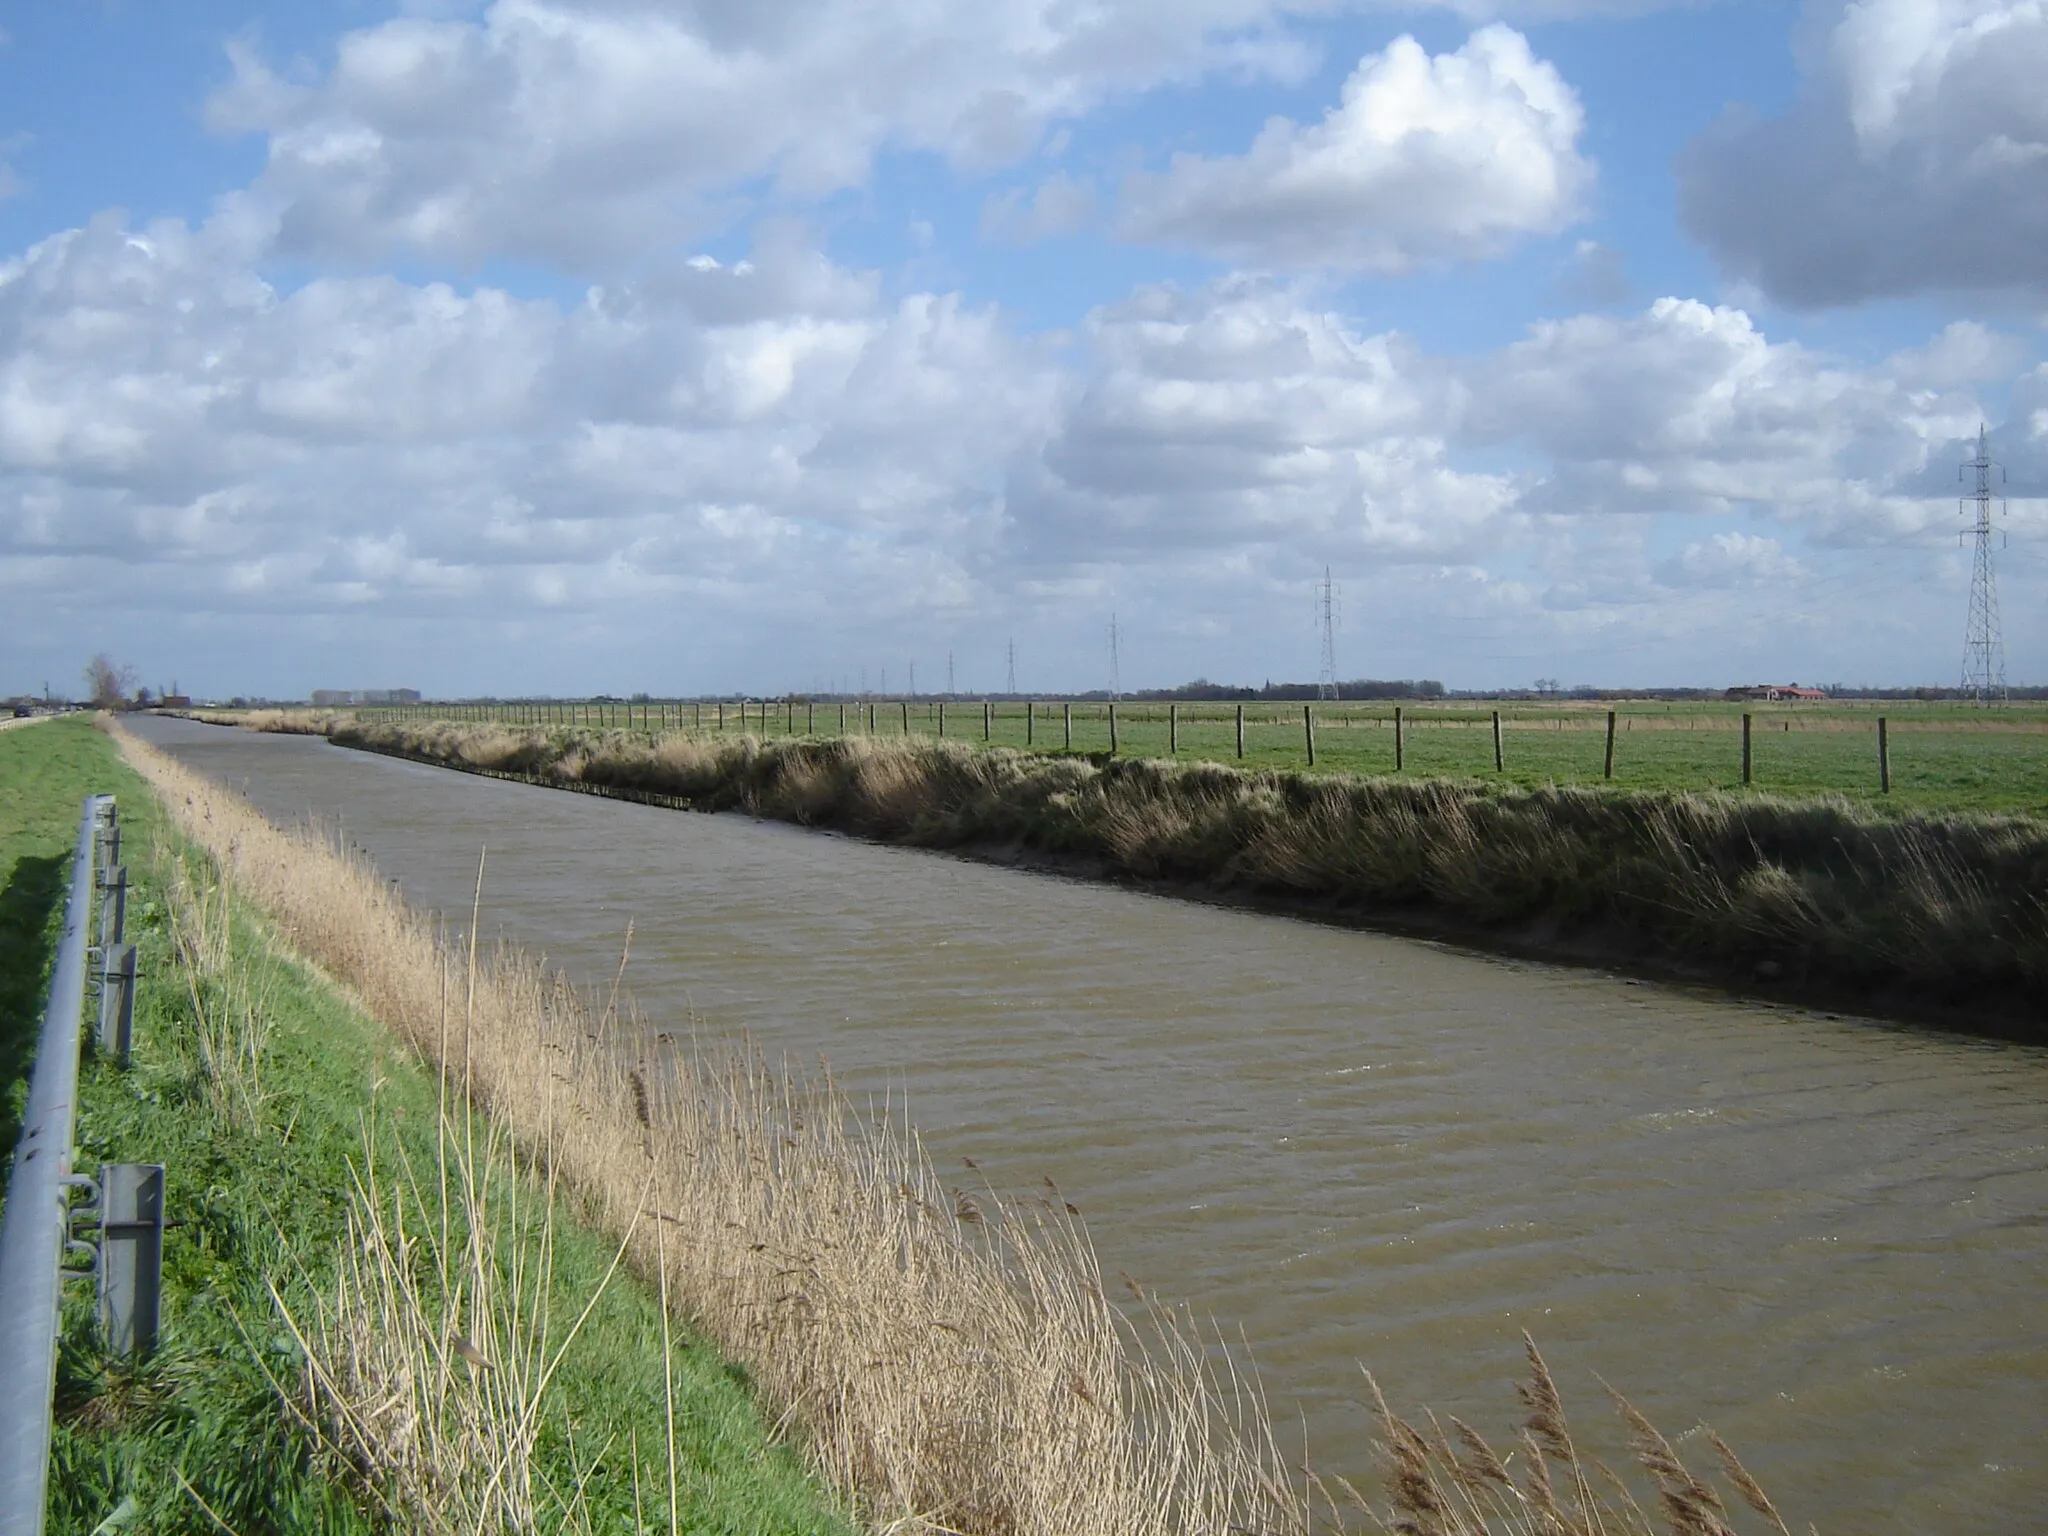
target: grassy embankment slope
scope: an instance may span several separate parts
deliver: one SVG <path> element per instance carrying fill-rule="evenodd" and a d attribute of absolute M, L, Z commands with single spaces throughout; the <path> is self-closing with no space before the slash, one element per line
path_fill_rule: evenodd
<path fill-rule="evenodd" d="M 1502 700 L 1503 767 L 1494 768 L 1491 703 L 1463 701 L 1331 702 L 1313 704 L 1318 770 L 1370 775 L 1395 771 L 1395 709 L 1404 725 L 1402 771 L 1409 776 L 1470 778 L 1506 788 L 1604 784 L 1606 712 L 1617 714 L 1614 786 L 1672 791 L 1741 788 L 1741 717 L 1752 716 L 1753 789 L 1776 795 L 1845 797 L 1893 814 L 1976 812 L 2048 813 L 2048 709 L 2036 702 L 1986 709 L 1958 700 L 1783 702 Z M 1302 704 L 1247 702 L 1244 758 L 1236 755 L 1235 705 L 1181 703 L 1176 734 L 1164 702 L 1126 702 L 1118 710 L 1117 755 L 1214 762 L 1254 769 L 1307 768 Z M 327 718 L 371 724 L 414 723 L 438 717 L 458 723 L 715 730 L 719 705 L 593 703 L 426 705 L 332 713 Z M 878 701 L 870 718 L 865 706 L 837 704 L 729 702 L 722 707 L 728 732 L 769 738 L 822 733 L 937 738 L 942 724 L 938 701 Z M 1062 751 L 1070 712 L 1074 752 L 1097 755 L 1109 749 L 1108 705 L 1098 701 L 1035 706 L 1009 700 L 992 705 L 988 745 Z M 943 706 L 946 738 L 982 743 L 985 716 L 979 702 Z M 1888 723 L 1892 792 L 1882 793 L 1877 745 L 1877 719 Z"/>
<path fill-rule="evenodd" d="M 81 718 L 0 734 L 0 1076 L 7 1087 L 6 1147 L 12 1148 L 82 795 L 105 790 L 118 795 L 131 880 L 128 933 L 141 949 L 135 1060 L 127 1071 L 89 1058 L 81 1083 L 80 1160 L 163 1161 L 168 1176 L 163 1345 L 139 1367 L 105 1357 L 82 1299 L 66 1308 L 50 1530 L 86 1533 L 128 1503 L 124 1528 L 157 1532 L 284 1532 L 459 1528 L 474 1501 L 455 1487 L 497 1474 L 501 1512 L 524 1500 L 539 1531 L 670 1529 L 663 1320 L 653 1291 L 612 1267 L 616 1246 L 570 1218 L 481 1125 L 455 1160 L 482 1199 L 470 1202 L 432 1177 L 447 1152 L 434 1079 L 404 1045 L 338 994 L 165 828 L 151 794 L 103 734 Z M 332 1406 L 304 1420 L 302 1329 L 323 1353 L 343 1265 L 370 1252 L 362 1232 L 366 1137 L 385 1173 L 375 1187 L 386 1219 L 403 1184 L 415 1265 L 452 1257 L 407 1298 L 430 1309 L 480 1276 L 530 1293 L 488 1318 L 473 1293 L 451 1311 L 496 1359 L 473 1367 L 432 1338 L 405 1365 L 439 1381 L 449 1414 L 434 1432 L 414 1425 L 411 1469 L 382 1464 L 369 1445 L 335 1432 Z M 706 1348 L 677 1337 L 673 1353 L 680 1524 L 691 1531 L 842 1531 L 851 1529 L 767 1432 L 735 1373 Z M 523 1323 L 557 1366 L 543 1389 L 503 1325 Z M 518 1455 L 476 1444 L 477 1430 L 502 1432 Z"/>
<path fill-rule="evenodd" d="M 1520 791 L 1472 780 L 1368 777 L 987 750 L 949 741 L 857 738 L 779 740 L 436 724 L 365 725 L 339 721 L 328 732 L 337 743 L 555 783 L 659 795 L 926 846 L 991 849 L 1086 863 L 1111 874 L 1465 934 L 1549 954 L 1622 961 L 1868 1008 L 1928 1014 L 1968 1028 L 2041 1039 L 2048 1032 L 2048 820 L 1996 815 L 1882 815 L 1838 798 L 1799 800 L 1750 794 L 1549 787 Z"/>

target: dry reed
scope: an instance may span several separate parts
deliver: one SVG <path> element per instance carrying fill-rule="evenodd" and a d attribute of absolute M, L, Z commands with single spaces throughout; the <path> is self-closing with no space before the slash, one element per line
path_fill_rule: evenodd
<path fill-rule="evenodd" d="M 2024 816 L 1884 817 L 1838 800 L 1786 801 L 1757 796 L 1559 788 L 1506 792 L 1479 783 L 1245 772 L 1214 764 L 1044 756 L 946 741 L 860 738 L 777 740 L 432 723 L 365 726 L 347 722 L 329 733 L 336 742 L 451 766 L 521 775 L 542 783 L 679 797 L 705 809 L 726 808 L 929 846 L 1005 846 L 1094 859 L 1123 874 L 1384 913 L 1411 913 L 1548 947 L 1579 947 L 1743 979 L 1769 978 L 1889 1002 L 1979 1008 L 1977 1017 L 2039 1034 L 2048 1017 L 2048 824 Z"/>
<path fill-rule="evenodd" d="M 262 1080 L 263 1059 L 273 1024 L 271 995 L 276 973 L 269 965 L 235 964 L 233 904 L 214 867 L 160 842 L 151 854 L 166 894 L 174 962 L 184 981 L 193 1016 L 194 1038 L 209 1105 L 227 1123 L 251 1130 L 259 1129 L 264 1099 Z"/>
<path fill-rule="evenodd" d="M 1107 1296 L 1085 1230 L 1060 1194 L 1014 1202 L 945 1185 L 901 1115 L 857 1116 L 827 1080 L 776 1071 L 748 1049 L 623 1027 L 615 1008 L 590 1006 L 563 979 L 503 946 L 468 971 L 458 1038 L 443 1004 L 448 949 L 361 860 L 309 830 L 283 832 L 237 797 L 123 733 L 123 751 L 157 789 L 173 820 L 313 958 L 440 1070 L 448 1090 L 502 1123 L 620 1241 L 622 1254 L 728 1357 L 746 1365 L 764 1399 L 798 1432 L 815 1465 L 879 1530 L 989 1536 L 1291 1536 L 1348 1526 L 1361 1511 L 1386 1529 L 1457 1536 L 1515 1532 L 1627 1536 L 1658 1528 L 1631 1500 L 1604 1501 L 1564 1433 L 1554 1388 L 1538 1357 L 1522 1484 L 1494 1476 L 1501 1460 L 1461 1425 L 1462 1462 L 1440 1430 L 1421 1433 L 1383 1412 L 1390 1502 L 1382 1507 L 1348 1483 L 1333 1491 L 1281 1453 L 1259 1384 L 1187 1316 L 1142 1296 L 1126 1309 Z M 403 1199 L 363 1191 L 354 1294 L 375 1305 L 329 1321 L 312 1348 L 328 1384 L 403 1381 L 415 1396 L 452 1372 L 434 1315 L 398 1359 L 361 1361 L 362 1343 L 410 1303 L 389 1284 L 390 1254 L 404 1250 Z M 905 756 L 838 742 L 806 757 L 815 795 L 855 782 L 874 814 L 912 831 L 928 823 L 930 773 Z M 996 808 L 1017 803 L 1011 774 L 1056 798 L 1099 791 L 1086 764 L 1054 765 L 1054 789 L 1024 758 L 940 752 L 936 765 Z M 658 772 L 727 782 L 719 753 L 670 741 Z M 1639 1457 L 1663 1492 L 1665 1446 Z M 1672 1536 L 1700 1534 L 1665 1499 Z M 1545 1455 L 1569 1474 L 1566 1494 L 1555 1493 Z M 465 1420 L 441 1431 L 459 1440 L 477 1433 Z M 430 1469 L 435 1450 L 400 1451 Z M 388 1435 L 368 1425 L 362 1446 Z"/>
<path fill-rule="evenodd" d="M 302 1421 L 359 1474 L 364 1484 L 399 1528 L 453 1536 L 498 1530 L 584 1536 L 593 1529 L 583 1484 L 595 1461 L 566 1488 L 548 1481 L 536 1452 L 544 1433 L 559 1426 L 573 1447 L 573 1426 L 550 1419 L 564 1410 L 548 1393 L 557 1371 L 613 1275 L 606 1273 L 572 1317 L 558 1316 L 555 1246 L 558 1194 L 548 1170 L 520 1169 L 503 1126 L 490 1120 L 477 1127 L 443 1108 L 435 1184 L 402 1158 L 396 1171 L 379 1166 L 374 1122 L 365 1125 L 363 1160 L 355 1167 L 348 1230 L 332 1287 L 272 1285 L 273 1300 L 307 1361 Z"/>

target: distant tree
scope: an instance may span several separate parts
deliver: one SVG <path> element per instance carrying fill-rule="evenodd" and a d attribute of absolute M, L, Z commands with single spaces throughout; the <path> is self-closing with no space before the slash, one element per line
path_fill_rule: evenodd
<path fill-rule="evenodd" d="M 117 709 L 126 705 L 129 691 L 135 684 L 136 674 L 133 668 L 119 665 L 105 651 L 94 655 L 83 670 L 87 698 L 96 708 Z"/>

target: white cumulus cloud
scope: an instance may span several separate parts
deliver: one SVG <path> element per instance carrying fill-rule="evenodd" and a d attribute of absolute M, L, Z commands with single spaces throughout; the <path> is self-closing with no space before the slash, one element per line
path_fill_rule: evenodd
<path fill-rule="evenodd" d="M 1729 273 L 1791 307 L 1822 307 L 1924 292 L 2008 291 L 2037 299 L 2048 295 L 2048 14 L 2043 0 L 1854 0 L 1833 12 L 1821 46 L 1808 51 L 1799 96 L 1781 118 L 1733 112 L 1688 147 L 1679 161 L 1685 221 Z"/>
<path fill-rule="evenodd" d="M 1176 155 L 1164 173 L 1135 175 L 1125 187 L 1121 231 L 1128 239 L 1185 245 L 1258 267 L 1321 267 L 1391 273 L 1429 262 L 1496 255 L 1520 236 L 1557 230 L 1577 217 L 1595 171 L 1577 148 L 1585 120 L 1577 95 L 1552 65 L 1535 57 L 1523 35 L 1498 23 L 1476 30 L 1461 49 L 1432 57 L 1407 35 L 1362 60 L 1344 85 L 1341 101 L 1313 126 L 1271 119 L 1242 156 Z"/>
<path fill-rule="evenodd" d="M 1279 25 L 1284 8 L 1264 0 L 1189 0 L 1168 7 L 1123 0 L 1078 7 L 1056 0 L 998 0 L 969 6 L 925 0 L 667 5 L 648 0 L 493 0 L 475 20 L 403 16 L 343 35 L 330 67 L 303 79 L 238 46 L 233 79 L 209 104 L 217 128 L 265 135 L 269 162 L 246 202 L 275 224 L 283 249 L 302 256 L 369 262 L 398 251 L 469 264 L 509 255 L 591 271 L 627 266 L 644 253 L 724 227 L 763 196 L 800 201 L 864 183 L 875 154 L 890 148 L 934 151 L 967 168 L 1012 162 L 1031 149 L 1049 123 L 1082 114 L 1109 95 L 1220 71 L 1291 79 L 1309 68 L 1314 55 Z"/>

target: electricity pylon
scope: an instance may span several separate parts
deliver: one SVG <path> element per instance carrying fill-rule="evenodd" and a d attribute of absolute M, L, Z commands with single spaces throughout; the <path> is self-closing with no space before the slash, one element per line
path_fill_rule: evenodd
<path fill-rule="evenodd" d="M 1988 458 L 1988 431 L 1981 423 L 1976 456 L 1959 467 L 1959 478 L 1974 473 L 1974 490 L 1959 499 L 1962 515 L 1974 518 L 1974 525 L 1963 533 L 1974 536 L 1975 554 L 1960 691 L 1981 705 L 2008 701 L 2004 657 L 1992 545 L 1992 507 L 1995 499 L 2003 512 L 2003 498 L 1995 498 L 1992 489 L 1992 471 L 1996 468 L 2002 483 L 2005 470 Z"/>
<path fill-rule="evenodd" d="M 1321 659 L 1317 695 L 1319 699 L 1337 700 L 1339 696 L 1337 680 L 1334 637 L 1337 619 L 1336 612 L 1336 593 L 1330 569 L 1326 564 L 1325 575 L 1319 591 L 1319 618 L 1321 633 Z"/>

